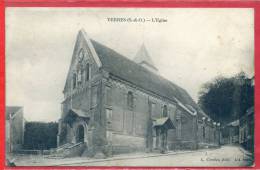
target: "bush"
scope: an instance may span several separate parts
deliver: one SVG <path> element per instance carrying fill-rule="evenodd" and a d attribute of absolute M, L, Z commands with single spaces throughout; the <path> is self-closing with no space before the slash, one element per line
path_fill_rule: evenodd
<path fill-rule="evenodd" d="M 42 122 L 26 122 L 25 126 L 24 139 L 24 149 L 39 150 L 43 150 L 57 147 L 57 139 L 58 127 L 58 123 L 56 122 L 50 122 L 46 123 Z"/>

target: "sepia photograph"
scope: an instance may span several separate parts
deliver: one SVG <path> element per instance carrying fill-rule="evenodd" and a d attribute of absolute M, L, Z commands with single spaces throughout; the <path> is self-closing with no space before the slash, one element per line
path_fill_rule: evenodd
<path fill-rule="evenodd" d="M 66 166 L 170 167 L 251 167 L 255 165 L 254 148 L 254 129 L 255 125 L 254 106 L 255 71 L 254 56 L 254 8 L 95 8 L 85 7 L 75 8 L 7 7 L 5 11 L 5 40 L 5 78 L 6 101 L 5 112 L 5 166 Z"/>

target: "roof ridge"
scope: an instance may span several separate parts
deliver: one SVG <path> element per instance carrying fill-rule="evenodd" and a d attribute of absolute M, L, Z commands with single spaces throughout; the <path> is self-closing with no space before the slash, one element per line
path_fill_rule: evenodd
<path fill-rule="evenodd" d="M 171 90 L 179 94 L 176 94 L 180 97 L 174 96 L 176 98 L 184 104 L 188 104 L 187 103 L 193 106 L 197 109 L 198 107 L 194 105 L 198 105 L 194 101 L 189 95 L 186 90 L 164 77 L 153 72 L 142 66 L 130 59 L 116 51 L 97 41 L 93 39 L 90 39 L 93 44 L 94 42 L 94 48 L 96 43 L 97 45 L 101 46 L 96 48 L 102 48 L 104 49 L 102 50 L 107 50 L 106 52 L 107 56 L 102 56 L 104 55 L 104 51 L 103 52 L 103 54 L 101 54 L 101 58 L 108 57 L 108 55 L 112 57 L 116 58 L 120 60 L 125 60 L 131 63 L 131 65 L 132 65 L 146 73 L 148 77 L 149 74 L 149 77 L 156 77 L 160 80 L 158 81 L 162 81 L 170 86 Z M 183 93 L 185 93 L 186 97 L 186 99 L 183 98 L 185 98 Z M 104 67 L 107 67 L 105 66 L 107 65 L 103 64 Z M 108 53 L 112 53 L 113 54 L 108 54 Z M 187 100 L 187 96 L 189 96 L 188 98 Z M 186 101 L 188 100 L 190 100 L 191 101 Z M 101 62 L 103 62 L 102 59 Z M 107 71 L 109 71 L 108 69 Z M 182 97 L 182 101 L 181 99 Z M 185 101 L 183 101 L 184 99 Z"/>
<path fill-rule="evenodd" d="M 177 85 L 166 78 L 160 75 L 156 74 L 144 67 L 135 62 L 122 54 L 114 50 L 109 47 L 108 47 L 105 45 L 95 40 L 91 39 L 91 41 L 95 41 L 94 42 L 99 44 L 100 45 L 101 45 L 110 50 L 116 53 L 120 56 L 129 61 L 133 64 L 137 66 L 142 69 L 143 69 L 148 72 L 158 77 L 160 77 L 166 80 L 175 85 Z M 118 57 L 116 56 L 115 56 L 113 57 Z"/>

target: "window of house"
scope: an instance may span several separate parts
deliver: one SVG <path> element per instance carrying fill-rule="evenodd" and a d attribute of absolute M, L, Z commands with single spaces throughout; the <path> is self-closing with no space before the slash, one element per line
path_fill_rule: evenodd
<path fill-rule="evenodd" d="M 203 139 L 205 139 L 205 127 L 203 125 L 202 129 Z"/>
<path fill-rule="evenodd" d="M 242 133 L 243 135 L 243 129 L 241 129 L 240 134 L 240 141 L 243 142 L 243 138 Z"/>
<path fill-rule="evenodd" d="M 133 95 L 133 93 L 132 92 L 128 92 L 127 97 L 127 106 L 129 110 L 133 110 L 134 101 L 132 100 L 134 100 Z"/>
<path fill-rule="evenodd" d="M 245 135 L 247 138 L 248 134 L 248 129 L 246 125 L 245 130 Z"/>
<path fill-rule="evenodd" d="M 242 130 L 240 130 L 239 135 L 239 142 L 242 142 Z"/>
<path fill-rule="evenodd" d="M 155 129 L 156 131 L 156 143 L 155 141 L 156 145 L 156 149 L 157 148 L 159 147 L 159 143 L 160 131 L 159 130 L 161 129 L 157 128 Z"/>
<path fill-rule="evenodd" d="M 244 129 L 244 141 L 248 140 L 247 139 L 247 132 L 245 127 Z"/>
<path fill-rule="evenodd" d="M 162 115 L 163 117 L 167 117 L 168 115 L 168 110 L 166 105 L 164 105 L 163 108 Z"/>
<path fill-rule="evenodd" d="M 244 132 L 242 128 L 241 135 L 241 141 L 244 142 Z"/>

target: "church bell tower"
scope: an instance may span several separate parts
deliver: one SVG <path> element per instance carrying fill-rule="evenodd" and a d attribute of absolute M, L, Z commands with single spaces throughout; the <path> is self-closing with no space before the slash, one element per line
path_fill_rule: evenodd
<path fill-rule="evenodd" d="M 134 59 L 135 62 L 144 67 L 150 71 L 154 73 L 158 74 L 158 70 L 155 66 L 144 44 L 142 44 L 141 48 L 139 50 L 136 55 Z"/>

